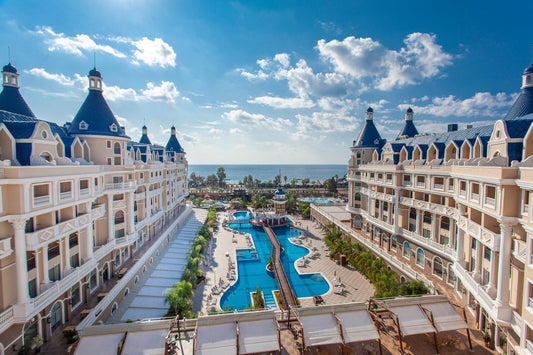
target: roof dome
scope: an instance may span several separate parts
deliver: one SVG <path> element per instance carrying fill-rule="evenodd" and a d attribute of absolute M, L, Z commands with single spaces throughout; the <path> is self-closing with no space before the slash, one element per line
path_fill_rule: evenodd
<path fill-rule="evenodd" d="M 185 153 L 185 152 L 181 146 L 176 136 L 175 126 L 172 126 L 171 131 L 171 135 L 167 143 L 166 148 L 165 146 L 166 151 L 172 151 L 178 153 Z"/>
<path fill-rule="evenodd" d="M 533 73 L 533 62 L 529 67 L 525 69 L 523 74 L 528 74 Z"/>
<path fill-rule="evenodd" d="M 285 193 L 280 187 L 275 193 L 275 195 L 285 195 Z"/>
<path fill-rule="evenodd" d="M 373 111 L 372 107 L 369 106 L 366 112 L 373 112 Z"/>
<path fill-rule="evenodd" d="M 406 111 L 406 113 L 413 113 L 413 111 L 411 107 L 409 107 Z"/>
<path fill-rule="evenodd" d="M 100 72 L 95 68 L 94 68 L 89 72 L 89 76 L 93 76 L 97 77 L 102 78 L 102 76 Z"/>
<path fill-rule="evenodd" d="M 10 63 L 4 66 L 2 71 L 5 72 L 16 73 L 14 74 L 18 73 L 17 69 Z"/>

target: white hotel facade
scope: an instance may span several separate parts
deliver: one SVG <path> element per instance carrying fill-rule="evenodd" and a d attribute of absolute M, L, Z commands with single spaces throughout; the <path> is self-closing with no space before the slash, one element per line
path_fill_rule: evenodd
<path fill-rule="evenodd" d="M 186 206 L 188 166 L 184 151 L 177 140 L 174 126 L 166 147 L 151 144 L 144 126 L 141 141 L 133 143 L 116 119 L 102 95 L 102 76 L 95 68 L 89 72 L 89 94 L 72 121 L 63 126 L 37 119 L 19 92 L 18 71 L 10 63 L 2 68 L 3 86 L 0 101 L 0 354 L 16 354 L 23 344 L 30 345 L 33 338 L 38 335 L 46 341 L 62 329 L 64 323 L 76 315 L 105 287 L 106 292 L 98 306 L 87 312 L 91 323 L 107 319 L 162 248 L 170 231 L 175 228 L 189 210 Z M 106 287 L 126 262 L 130 268 L 113 288 Z"/>
<path fill-rule="evenodd" d="M 449 125 L 448 133 L 419 135 L 413 121 L 413 111 L 409 108 L 406 113 L 405 125 L 396 140 L 388 141 L 383 140 L 373 122 L 373 110 L 369 107 L 365 125 L 351 148 L 348 173 L 349 187 L 349 201 L 346 208 L 351 218 L 343 221 L 318 206 L 313 207 L 312 216 L 323 223 L 333 222 L 347 235 L 360 242 L 381 258 L 407 280 L 415 278 L 423 280 L 436 290 L 467 306 L 478 327 L 490 333 L 496 346 L 508 353 L 533 354 L 533 213 L 532 208 L 533 172 L 533 64 L 523 72 L 521 93 L 507 115 L 491 125 L 458 130 L 455 124 Z"/>

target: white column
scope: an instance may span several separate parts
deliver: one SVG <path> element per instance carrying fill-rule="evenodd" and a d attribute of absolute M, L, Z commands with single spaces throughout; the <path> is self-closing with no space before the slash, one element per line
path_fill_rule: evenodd
<path fill-rule="evenodd" d="M 421 235 L 422 230 L 421 229 L 421 216 L 422 211 L 417 209 L 416 212 L 416 233 L 420 235 Z"/>
<path fill-rule="evenodd" d="M 115 229 L 114 222 L 113 198 L 113 194 L 109 194 L 107 195 L 108 205 L 108 211 L 107 209 L 108 215 L 108 242 L 110 242 L 115 239 L 114 238 L 114 233 Z"/>
<path fill-rule="evenodd" d="M 457 257 L 456 262 L 462 266 L 464 267 L 465 263 L 464 256 L 464 231 L 460 228 L 458 229 L 457 238 Z"/>
<path fill-rule="evenodd" d="M 42 283 L 46 285 L 50 283 L 49 274 L 48 254 L 48 249 L 47 247 L 43 247 L 41 252 L 42 258 L 42 266 L 43 276 Z"/>
<path fill-rule="evenodd" d="M 65 262 L 64 269 L 65 271 L 69 271 L 71 269 L 70 256 L 70 236 L 66 236 L 68 237 L 64 238 L 65 248 Z M 78 238 L 79 240 L 79 235 Z"/>
<path fill-rule="evenodd" d="M 59 248 L 60 256 L 60 265 L 59 263 L 60 269 L 60 278 L 61 280 L 64 276 L 64 270 L 66 267 L 64 261 L 65 249 L 63 240 L 59 240 L 58 244 Z"/>
<path fill-rule="evenodd" d="M 510 274 L 511 260 L 512 226 L 508 224 L 500 224 L 501 235 L 500 238 L 500 245 L 498 271 L 498 278 L 496 302 L 497 307 L 507 306 L 509 297 L 509 288 Z"/>
<path fill-rule="evenodd" d="M 400 197 L 399 194 L 399 190 L 393 190 L 395 191 L 394 208 L 394 230 L 395 234 L 399 234 L 400 230 L 399 221 L 399 201 Z"/>
<path fill-rule="evenodd" d="M 14 233 L 14 241 L 16 262 L 15 266 L 16 270 L 17 298 L 17 304 L 25 304 L 29 299 L 28 278 L 25 235 L 25 227 L 27 219 L 20 217 L 9 218 L 9 222 L 13 225 Z"/>
<path fill-rule="evenodd" d="M 84 241 L 84 259 L 85 263 L 88 260 L 92 259 L 94 257 L 93 250 L 93 244 L 94 246 L 93 238 L 93 234 L 92 221 L 86 229 Z"/>
<path fill-rule="evenodd" d="M 437 243 L 439 243 L 439 236 L 440 228 L 439 230 L 441 216 L 436 214 L 433 214 L 432 223 L 432 239 Z"/>
<path fill-rule="evenodd" d="M 146 198 L 146 215 L 147 217 L 151 217 L 152 216 L 151 199 L 149 190 L 149 186 L 146 186 L 146 192 L 145 190 Z"/>
<path fill-rule="evenodd" d="M 128 215 L 127 222 L 127 226 L 128 234 L 131 234 L 135 232 L 134 221 L 134 209 L 135 199 L 133 191 L 126 194 L 128 199 L 127 202 Z"/>
<path fill-rule="evenodd" d="M 487 292 L 490 296 L 494 298 L 496 294 L 495 274 L 496 272 L 496 253 L 492 250 L 491 250 L 490 271 L 489 283 L 488 285 Z"/>

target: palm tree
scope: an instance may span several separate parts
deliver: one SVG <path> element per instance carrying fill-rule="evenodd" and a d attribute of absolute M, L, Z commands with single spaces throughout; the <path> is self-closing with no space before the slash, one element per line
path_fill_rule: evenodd
<path fill-rule="evenodd" d="M 179 282 L 181 283 L 176 283 L 169 289 L 165 290 L 166 302 L 170 308 L 168 314 L 174 316 L 178 315 L 180 319 L 184 317 L 190 316 L 192 308 L 192 302 L 190 298 L 193 296 L 192 285 L 190 282 L 184 281 Z"/>

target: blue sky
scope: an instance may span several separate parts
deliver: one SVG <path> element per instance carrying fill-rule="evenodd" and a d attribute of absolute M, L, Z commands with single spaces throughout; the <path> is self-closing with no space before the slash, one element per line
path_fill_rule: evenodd
<path fill-rule="evenodd" d="M 171 125 L 175 125 L 191 164 L 253 163 L 316 164 L 348 162 L 350 146 L 364 123 L 364 113 L 369 104 L 373 106 L 376 124 L 385 138 L 394 139 L 403 124 L 405 108 L 410 104 L 415 112 L 415 122 L 420 132 L 442 132 L 448 122 L 482 125 L 502 117 L 509 108 L 520 89 L 521 72 L 531 63 L 533 2 L 417 1 L 408 3 L 397 1 L 161 1 L 153 0 L 27 1 L 7 0 L 0 2 L 0 42 L 4 50 L 4 63 L 8 61 L 7 46 L 11 46 L 11 60 L 21 74 L 20 81 L 24 97 L 39 118 L 59 123 L 71 121 L 87 94 L 87 76 L 96 55 L 96 65 L 104 77 L 104 96 L 132 139 L 138 140 L 143 122 L 147 125 L 152 142 L 166 143 Z"/>

